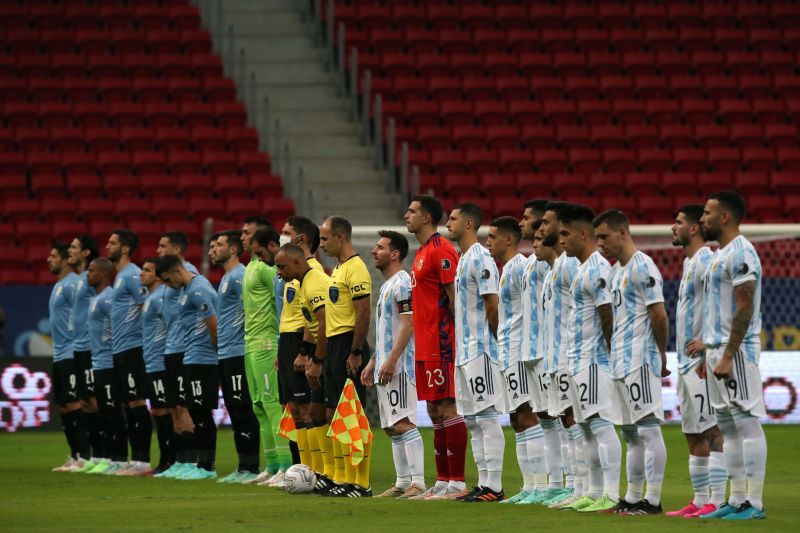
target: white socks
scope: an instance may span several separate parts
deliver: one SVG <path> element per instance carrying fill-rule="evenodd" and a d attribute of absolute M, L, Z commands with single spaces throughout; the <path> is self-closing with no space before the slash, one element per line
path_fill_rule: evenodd
<path fill-rule="evenodd" d="M 584 423 L 580 425 L 583 434 L 584 463 L 587 474 L 584 480 L 584 494 L 595 501 L 603 495 L 604 482 L 603 477 L 603 473 L 599 456 L 598 442 L 591 430 L 589 423 Z"/>
<path fill-rule="evenodd" d="M 568 442 L 569 462 L 569 467 L 567 471 L 567 477 L 566 486 L 570 488 L 570 479 L 574 490 L 573 495 L 579 497 L 584 495 L 584 480 L 586 473 L 583 444 L 583 435 L 582 431 L 578 425 L 574 425 L 566 429 Z"/>
<path fill-rule="evenodd" d="M 410 468 L 407 459 L 407 454 L 403 435 L 398 436 L 391 436 L 390 438 L 392 442 L 392 452 L 396 473 L 395 487 L 402 489 L 407 489 L 411 482 Z"/>
<path fill-rule="evenodd" d="M 524 433 L 528 435 L 527 445 L 528 459 L 534 482 L 534 490 L 544 491 L 547 487 L 547 482 L 548 478 L 544 455 L 544 434 L 540 424 L 527 429 Z"/>
<path fill-rule="evenodd" d="M 739 411 L 733 413 L 734 421 L 743 442 L 743 450 L 744 466 L 747 482 L 747 493 L 746 498 L 752 506 L 760 510 L 764 508 L 762 499 L 767 457 L 767 444 L 763 429 L 757 418 L 747 413 Z"/>
<path fill-rule="evenodd" d="M 591 430 L 598 444 L 598 452 L 603 475 L 603 491 L 611 500 L 618 501 L 620 494 L 620 488 L 621 456 L 622 452 L 621 445 L 619 438 L 612 423 L 598 418 L 595 418 L 590 421 Z"/>
<path fill-rule="evenodd" d="M 716 416 L 718 425 L 724 437 L 724 451 L 723 456 L 725 460 L 728 476 L 730 480 L 730 495 L 728 503 L 736 508 L 745 501 L 747 494 L 747 479 L 745 471 L 743 451 L 743 441 L 734 421 L 731 412 L 726 410 L 716 410 Z"/>
<path fill-rule="evenodd" d="M 647 489 L 645 497 L 651 505 L 659 505 L 667 457 L 666 447 L 663 438 L 660 421 L 653 417 L 649 417 L 637 423 L 640 438 L 644 442 L 645 454 L 645 475 L 647 483 Z"/>
<path fill-rule="evenodd" d="M 421 436 L 417 428 L 408 431 L 401 436 L 404 442 L 407 463 L 411 478 L 411 483 L 418 485 L 422 489 L 426 489 L 424 478 L 424 444 Z"/>
<path fill-rule="evenodd" d="M 725 500 L 727 481 L 727 471 L 725 465 L 725 461 L 723 452 L 719 452 L 711 451 L 709 459 L 709 473 L 710 495 L 709 502 L 719 507 Z"/>
<path fill-rule="evenodd" d="M 699 508 L 709 502 L 709 458 L 690 455 L 689 460 L 689 470 L 691 482 L 694 492 L 693 504 Z"/>
<path fill-rule="evenodd" d="M 622 425 L 622 435 L 623 439 L 626 443 L 626 467 L 627 491 L 625 498 L 626 502 L 631 503 L 636 503 L 642 500 L 644 487 L 645 475 L 644 457 L 645 453 L 643 441 L 640 439 L 637 426 L 633 425 Z"/>
<path fill-rule="evenodd" d="M 540 425 L 542 429 L 544 437 L 544 455 L 546 468 L 548 475 L 548 488 L 563 488 L 563 475 L 561 449 L 561 442 L 559 434 L 560 421 L 556 419 L 540 419 Z"/>
<path fill-rule="evenodd" d="M 478 486 L 485 486 L 487 474 L 487 468 L 484 451 L 484 442 L 483 431 L 475 415 L 465 415 L 464 419 L 470 433 L 470 439 L 473 453 L 473 457 L 478 471 Z"/>
<path fill-rule="evenodd" d="M 496 492 L 502 491 L 502 475 L 505 446 L 505 439 L 504 434 L 499 422 L 498 414 L 493 408 L 489 408 L 476 415 L 478 424 L 481 428 L 484 440 L 483 445 L 484 456 L 487 472 L 485 483 L 482 485 Z"/>

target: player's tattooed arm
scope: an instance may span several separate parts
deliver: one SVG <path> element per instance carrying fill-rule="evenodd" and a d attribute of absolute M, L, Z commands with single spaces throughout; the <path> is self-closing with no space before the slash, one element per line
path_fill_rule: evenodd
<path fill-rule="evenodd" d="M 651 324 L 657 346 L 661 357 L 662 371 L 662 377 L 666 377 L 670 373 L 666 367 L 666 349 L 669 337 L 669 319 L 663 302 L 651 304 L 648 308 L 648 312 L 651 322 Z"/>
<path fill-rule="evenodd" d="M 705 431 L 702 435 L 705 439 L 709 445 L 710 451 L 715 452 L 723 452 L 723 436 L 718 426 L 714 426 Z"/>
<path fill-rule="evenodd" d="M 753 314 L 753 304 L 755 289 L 755 281 L 748 281 L 733 288 L 735 306 L 735 310 L 732 320 L 730 337 L 725 350 L 725 357 L 732 358 L 738 351 L 750 325 Z"/>
<path fill-rule="evenodd" d="M 600 317 L 603 336 L 607 346 L 610 350 L 610 343 L 613 332 L 613 311 L 611 303 L 597 307 L 597 311 Z"/>
<path fill-rule="evenodd" d="M 499 299 L 497 294 L 486 294 L 482 296 L 484 301 L 487 319 L 491 331 L 495 337 L 497 336 L 498 318 L 498 303 Z"/>

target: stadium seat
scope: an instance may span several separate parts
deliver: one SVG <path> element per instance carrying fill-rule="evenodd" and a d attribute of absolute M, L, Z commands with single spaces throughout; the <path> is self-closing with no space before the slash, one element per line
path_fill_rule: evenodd
<path fill-rule="evenodd" d="M 77 199 L 97 197 L 101 195 L 103 189 L 101 180 L 95 173 L 87 173 L 83 174 L 77 173 L 69 173 L 66 177 L 66 189 L 70 196 Z"/>
<path fill-rule="evenodd" d="M 552 194 L 551 181 L 550 176 L 545 174 L 529 172 L 517 173 L 516 178 L 520 192 L 523 197 L 531 198 L 548 197 Z"/>
<path fill-rule="evenodd" d="M 637 200 L 638 204 L 638 211 L 649 223 L 666 223 L 670 222 L 674 219 L 674 215 L 672 207 L 666 198 L 659 196 L 639 196 Z"/>
<path fill-rule="evenodd" d="M 761 195 L 751 195 L 748 199 L 748 216 L 762 222 L 782 222 L 784 218 L 783 215 L 783 204 L 779 197 L 760 194 Z"/>
<path fill-rule="evenodd" d="M 706 192 L 715 192 L 733 186 L 744 195 L 748 197 L 754 194 L 758 194 L 762 193 L 768 189 L 770 181 L 769 175 L 765 172 L 741 172 L 736 174 L 733 180 L 729 180 L 725 182 L 721 182 L 702 188 Z"/>

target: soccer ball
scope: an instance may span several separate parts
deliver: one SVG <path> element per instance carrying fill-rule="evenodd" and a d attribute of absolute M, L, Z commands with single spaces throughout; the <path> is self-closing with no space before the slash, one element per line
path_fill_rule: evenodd
<path fill-rule="evenodd" d="M 316 474 L 311 468 L 303 464 L 296 464 L 287 469 L 285 473 L 285 490 L 291 494 L 306 494 L 311 492 L 316 482 Z"/>

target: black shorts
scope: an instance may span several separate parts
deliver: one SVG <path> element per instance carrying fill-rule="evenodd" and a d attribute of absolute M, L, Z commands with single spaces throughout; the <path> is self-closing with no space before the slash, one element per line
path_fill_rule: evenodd
<path fill-rule="evenodd" d="M 114 369 L 99 369 L 94 371 L 96 397 L 98 408 L 101 412 L 117 411 L 120 407 L 119 388 L 117 383 Z"/>
<path fill-rule="evenodd" d="M 167 407 L 173 408 L 179 405 L 185 406 L 187 402 L 186 390 L 183 366 L 184 353 L 176 353 L 174 354 L 167 354 L 164 356 L 166 377 L 165 386 Z"/>
<path fill-rule="evenodd" d="M 235 407 L 239 407 L 253 404 L 250 396 L 245 369 L 244 356 L 235 356 L 223 359 L 220 359 L 218 363 L 220 384 L 226 408 L 229 410 Z"/>
<path fill-rule="evenodd" d="M 185 381 L 187 386 L 188 400 L 186 407 L 190 410 L 195 409 L 215 409 L 218 407 L 219 389 L 219 371 L 217 365 L 205 365 L 185 364 L 184 369 Z"/>
<path fill-rule="evenodd" d="M 75 367 L 75 361 L 72 359 L 66 359 L 53 363 L 52 384 L 53 396 L 53 400 L 56 405 L 62 406 L 80 401 L 78 383 L 78 378 Z"/>
<path fill-rule="evenodd" d="M 91 357 L 92 357 L 91 351 L 73 351 L 75 366 L 75 370 L 78 377 L 78 393 L 80 398 L 85 400 L 95 396 Z"/>
<path fill-rule="evenodd" d="M 147 382 L 142 347 L 137 347 L 113 355 L 114 368 L 120 390 L 120 394 L 123 402 L 127 403 L 145 399 Z"/>
<path fill-rule="evenodd" d="M 359 370 L 359 375 L 355 377 L 349 376 L 347 372 L 347 360 L 351 352 L 353 336 L 353 332 L 342 333 L 328 338 L 324 369 L 325 406 L 329 408 L 335 408 L 338 404 L 341 393 L 348 378 L 352 379 L 355 385 L 356 391 L 363 405 L 366 397 L 365 389 L 360 380 L 360 373 L 369 361 L 369 347 L 366 342 L 363 348 L 362 364 Z"/>
<path fill-rule="evenodd" d="M 303 333 L 299 332 L 280 333 L 278 349 L 278 376 L 280 403 L 285 404 L 291 401 L 301 405 L 308 404 L 310 400 L 310 389 L 304 372 L 294 372 L 294 361 L 299 352 L 302 345 Z"/>
<path fill-rule="evenodd" d="M 167 376 L 166 371 L 146 373 L 148 385 L 146 395 L 150 403 L 151 408 L 167 408 L 166 390 Z"/>

